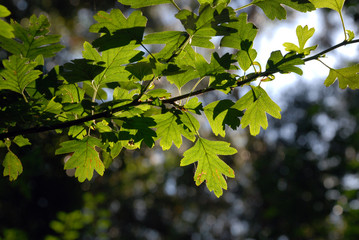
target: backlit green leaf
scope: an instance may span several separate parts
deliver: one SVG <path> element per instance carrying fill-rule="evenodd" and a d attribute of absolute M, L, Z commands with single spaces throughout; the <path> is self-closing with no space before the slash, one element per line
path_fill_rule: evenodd
<path fill-rule="evenodd" d="M 134 44 L 129 44 L 125 46 L 102 51 L 102 55 L 89 43 L 85 41 L 83 55 L 84 59 L 75 60 L 65 65 L 65 68 L 69 70 L 65 75 L 68 81 L 74 82 L 85 81 L 90 81 L 94 80 L 94 87 L 103 87 L 106 83 L 116 82 L 125 84 L 131 80 L 129 80 L 131 73 L 125 69 L 124 65 L 137 60 L 136 57 L 142 54 L 139 50 L 133 50 L 138 46 Z"/>
<path fill-rule="evenodd" d="M 34 15 L 29 18 L 29 25 L 25 27 L 14 21 L 11 22 L 11 25 L 14 29 L 14 34 L 16 39 L 8 39 L 0 36 L 0 47 L 1 47 L 13 54 L 20 54 L 24 57 L 29 58 L 33 60 L 39 55 L 43 55 L 45 57 L 52 57 L 59 51 L 64 47 L 59 44 L 60 35 L 52 35 L 48 34 L 49 32 L 50 24 L 48 20 L 44 15 L 40 15 L 38 18 Z"/>
<path fill-rule="evenodd" d="M 234 107 L 237 109 L 242 110 L 247 109 L 244 114 L 241 120 L 241 127 L 244 128 L 249 125 L 250 130 L 250 134 L 254 136 L 259 134 L 261 126 L 264 130 L 268 127 L 268 123 L 266 113 L 270 114 L 275 118 L 281 119 L 280 111 L 281 111 L 280 107 L 274 102 L 271 99 L 265 91 L 259 86 L 257 87 L 251 86 L 251 90 L 237 101 Z"/>
<path fill-rule="evenodd" d="M 306 43 L 313 35 L 315 31 L 315 29 L 314 28 L 308 29 L 308 28 L 307 24 L 304 28 L 302 26 L 298 25 L 296 29 L 296 32 L 299 44 L 299 47 L 294 44 L 286 42 L 282 45 L 284 46 L 286 51 L 291 51 L 295 52 L 299 54 L 309 55 L 311 51 L 316 49 L 317 46 L 318 45 L 305 48 L 304 48 Z"/>
<path fill-rule="evenodd" d="M 64 154 L 68 153 L 72 154 L 68 161 L 65 164 L 64 169 L 69 169 L 76 168 L 75 176 L 81 182 L 85 181 L 86 179 L 90 180 L 92 179 L 94 170 L 100 175 L 102 176 L 104 172 L 104 165 L 99 157 L 99 153 L 95 148 L 102 145 L 99 139 L 87 136 L 81 140 L 72 140 L 61 143 L 61 147 L 56 150 L 56 154 Z"/>
<path fill-rule="evenodd" d="M 331 69 L 329 75 L 325 81 L 324 83 L 327 87 L 331 85 L 338 79 L 340 88 L 344 89 L 348 87 L 352 89 L 359 89 L 359 64 L 357 64 L 350 67 L 343 68 L 339 69 Z"/>
<path fill-rule="evenodd" d="M 6 89 L 23 94 L 24 90 L 28 84 L 36 80 L 42 72 L 38 70 L 34 70 L 37 64 L 29 61 L 30 60 L 26 58 L 22 58 L 17 55 L 13 55 L 9 57 L 9 60 L 3 60 L 4 69 L 0 70 L 0 90 Z"/>
<path fill-rule="evenodd" d="M 229 146 L 230 144 L 226 142 L 218 141 L 212 141 L 202 138 L 198 138 L 198 139 L 194 146 L 186 151 L 183 155 L 184 156 L 181 162 L 180 166 L 186 166 L 193 163 L 198 162 L 198 163 L 194 177 L 194 181 L 198 187 L 202 182 L 206 181 L 207 188 L 211 191 L 214 191 L 215 195 L 219 198 L 223 193 L 223 189 L 227 190 L 227 184 L 225 179 L 223 175 L 233 178 L 234 177 L 234 173 L 233 169 L 228 166 L 225 162 L 218 157 L 218 155 L 231 155 L 236 154 L 237 150 Z"/>
<path fill-rule="evenodd" d="M 149 6 L 162 4 L 171 3 L 171 1 L 169 0 L 118 0 L 118 2 L 122 3 L 122 4 L 131 6 L 133 8 L 138 8 L 147 7 Z"/>
<path fill-rule="evenodd" d="M 13 142 L 19 146 L 20 147 L 26 146 L 27 145 L 31 145 L 31 144 L 28 138 L 25 138 L 21 135 L 16 136 L 13 140 Z"/>
<path fill-rule="evenodd" d="M 172 55 L 177 55 L 181 52 L 180 48 L 185 44 L 189 37 L 189 36 L 186 32 L 176 31 L 165 31 L 163 32 L 153 33 L 146 35 L 143 41 L 143 44 L 165 44 L 165 47 L 158 53 L 154 55 L 160 60 L 162 59 L 165 61 L 169 61 Z"/>
<path fill-rule="evenodd" d="M 14 36 L 13 32 L 14 30 L 12 26 L 3 20 L 0 19 L 0 27 L 1 31 L 0 32 L 0 36 L 2 36 L 6 38 L 13 38 Z M 10 12 L 5 6 L 1 5 L 0 6 L 0 18 L 9 16 L 10 14 Z"/>
<path fill-rule="evenodd" d="M 12 181 L 16 180 L 18 177 L 23 171 L 23 167 L 20 160 L 14 153 L 9 150 L 5 156 L 4 160 L 2 165 L 4 166 L 3 176 L 9 176 L 9 180 Z"/>
<path fill-rule="evenodd" d="M 248 17 L 247 13 L 241 13 L 238 17 L 237 21 L 230 22 L 226 24 L 223 24 L 223 26 L 229 29 L 233 29 L 236 31 L 231 32 L 228 36 L 224 36 L 221 41 L 220 46 L 223 47 L 228 47 L 246 51 L 248 51 L 252 46 L 258 30 L 257 29 L 252 23 L 248 23 L 247 21 L 247 17 Z"/>
<path fill-rule="evenodd" d="M 147 22 L 147 18 L 143 16 L 141 11 L 133 11 L 127 19 L 119 9 L 112 9 L 110 13 L 107 13 L 103 11 L 99 11 L 94 17 L 94 18 L 98 23 L 93 24 L 90 28 L 90 32 L 104 33 L 106 34 L 102 34 L 100 38 L 94 40 L 93 45 L 101 51 L 107 50 L 113 48 L 121 47 L 126 45 L 133 41 L 139 44 L 142 40 L 145 28 Z"/>
<path fill-rule="evenodd" d="M 308 0 L 313 3 L 316 8 L 329 8 L 336 11 L 340 13 L 342 10 L 345 0 Z"/>
<path fill-rule="evenodd" d="M 179 148 L 182 144 L 182 135 L 189 139 L 189 140 L 194 141 L 195 139 L 195 133 L 191 132 L 182 122 L 180 117 L 178 116 L 182 114 L 180 111 L 176 111 L 172 112 L 168 112 L 164 114 L 158 115 L 153 116 L 153 117 L 157 124 L 157 128 L 156 133 L 160 140 L 160 144 L 163 150 L 169 150 L 173 143 Z"/>
<path fill-rule="evenodd" d="M 243 115 L 242 111 L 232 107 L 236 104 L 230 100 L 220 100 L 211 103 L 207 105 L 204 109 L 205 114 L 211 126 L 213 132 L 216 136 L 221 135 L 219 136 L 225 137 L 225 128 L 226 124 L 235 130 L 240 125 L 240 121 L 239 117 Z"/>
<path fill-rule="evenodd" d="M 266 15 L 266 16 L 272 20 L 276 18 L 280 20 L 285 19 L 286 19 L 286 11 L 282 4 L 286 5 L 299 11 L 304 12 L 315 10 L 315 9 L 314 5 L 310 2 L 306 0 L 302 1 L 284 0 L 255 0 L 251 2 L 261 8 Z"/>

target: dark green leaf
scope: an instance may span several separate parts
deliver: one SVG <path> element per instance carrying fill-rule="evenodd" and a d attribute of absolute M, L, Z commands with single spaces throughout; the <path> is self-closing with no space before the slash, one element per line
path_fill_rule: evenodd
<path fill-rule="evenodd" d="M 135 143 L 143 141 L 148 147 L 153 147 L 155 142 L 154 139 L 157 136 L 155 131 L 151 129 L 152 127 L 156 126 L 156 123 L 153 118 L 145 117 L 136 117 L 138 116 L 127 119 L 124 123 L 123 126 L 124 129 L 133 130 L 136 132 L 133 135 L 132 139 Z"/>

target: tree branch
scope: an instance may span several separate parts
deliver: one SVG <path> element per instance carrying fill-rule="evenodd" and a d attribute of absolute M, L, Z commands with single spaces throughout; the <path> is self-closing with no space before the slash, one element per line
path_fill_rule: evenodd
<path fill-rule="evenodd" d="M 336 49 L 337 48 L 347 45 L 357 43 L 359 42 L 359 39 L 355 39 L 351 41 L 344 40 L 343 42 L 342 42 L 327 49 L 311 57 L 305 58 L 302 60 L 305 62 L 318 59 L 320 57 L 326 53 L 327 53 Z"/>
<path fill-rule="evenodd" d="M 61 123 L 56 124 L 49 126 L 43 126 L 16 130 L 5 133 L 0 133 L 0 140 L 25 134 L 38 133 L 59 129 L 62 129 L 81 124 L 90 121 L 102 118 L 108 118 L 112 117 L 114 113 L 122 111 L 129 107 L 137 106 L 144 104 L 151 104 L 152 100 L 141 102 L 136 99 L 131 102 L 125 105 L 115 108 L 103 111 L 103 112 L 92 115 L 87 116 L 82 118 Z M 206 88 L 202 89 L 192 92 L 171 98 L 163 100 L 162 99 L 162 103 L 167 104 L 175 104 L 176 101 L 184 99 L 191 96 L 194 96 L 213 91 L 218 89 L 211 87 Z M 318 59 L 319 58 L 326 53 L 334 50 L 340 47 L 350 44 L 358 43 L 359 39 L 354 39 L 356 40 L 348 41 L 346 40 L 323 51 L 311 57 L 305 58 L 302 60 L 305 62 Z M 255 80 L 259 77 L 265 77 L 280 72 L 278 71 L 273 73 L 272 71 L 266 71 L 258 73 L 252 73 L 246 76 L 244 80 L 237 82 L 237 87 L 241 86 Z"/>

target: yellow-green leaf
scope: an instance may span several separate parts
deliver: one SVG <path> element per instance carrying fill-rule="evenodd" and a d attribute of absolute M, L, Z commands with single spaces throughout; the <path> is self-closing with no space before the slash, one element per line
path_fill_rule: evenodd
<path fill-rule="evenodd" d="M 329 8 L 336 11 L 340 13 L 343 7 L 345 0 L 310 0 L 310 2 L 312 2 L 316 8 Z"/>
<path fill-rule="evenodd" d="M 281 111 L 280 107 L 274 102 L 271 99 L 265 91 L 259 86 L 257 87 L 251 86 L 252 89 L 245 95 L 237 101 L 234 107 L 240 110 L 247 109 L 244 114 L 241 120 L 242 129 L 249 125 L 250 129 L 250 134 L 254 136 L 259 134 L 261 126 L 264 130 L 268 127 L 268 123 L 266 113 L 270 114 L 275 118 L 281 119 L 280 111 Z"/>
<path fill-rule="evenodd" d="M 348 87 L 354 90 L 355 89 L 359 89 L 359 64 L 357 64 L 350 67 L 338 69 L 331 69 L 329 75 L 325 81 L 324 83 L 327 87 L 331 85 L 338 79 L 340 88 L 344 89 Z"/>
<path fill-rule="evenodd" d="M 0 32 L 0 36 L 2 36 L 6 38 L 13 38 L 14 36 L 13 30 L 14 32 L 14 30 L 12 26 L 6 22 L 2 20 L 0 20 L 0 27 L 1 31 Z M 6 6 L 0 5 L 0 17 L 6 17 L 10 15 L 10 11 L 5 7 Z"/>
<path fill-rule="evenodd" d="M 230 144 L 226 142 L 220 141 L 212 141 L 202 138 L 198 138 L 198 139 L 194 146 L 186 151 L 183 155 L 184 157 L 181 161 L 181 166 L 185 166 L 193 163 L 198 162 L 198 165 L 194 177 L 194 181 L 198 187 L 202 182 L 206 181 L 207 188 L 211 191 L 213 191 L 218 198 L 223 194 L 223 189 L 227 190 L 227 184 L 225 179 L 223 175 L 233 178 L 235 177 L 233 169 L 228 166 L 225 162 L 218 157 L 218 155 L 231 155 L 236 154 L 237 150 L 229 146 Z"/>

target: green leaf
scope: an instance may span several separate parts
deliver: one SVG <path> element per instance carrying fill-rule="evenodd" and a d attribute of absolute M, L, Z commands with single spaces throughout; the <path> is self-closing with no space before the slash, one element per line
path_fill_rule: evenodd
<path fill-rule="evenodd" d="M 222 35 L 227 34 L 228 30 L 224 25 L 224 23 L 236 21 L 236 14 L 232 8 L 225 8 L 226 3 L 220 7 L 213 8 L 210 4 L 202 4 L 199 9 L 199 16 L 188 10 L 181 10 L 176 14 L 176 18 L 180 20 L 186 31 L 190 36 L 190 45 L 195 46 L 214 49 L 215 48 L 214 44 L 210 41 L 213 36 L 218 36 Z"/>
<path fill-rule="evenodd" d="M 1 5 L 0 6 L 0 17 L 6 17 L 10 15 L 11 13 L 5 6 Z"/>
<path fill-rule="evenodd" d="M 155 98 L 161 99 L 165 99 L 170 97 L 171 95 L 171 93 L 168 93 L 166 89 L 152 89 L 154 90 L 150 90 L 143 95 L 140 100 L 143 101 L 145 101 L 149 99 L 157 99 Z"/>
<path fill-rule="evenodd" d="M 246 51 L 244 50 L 239 50 L 236 55 L 237 57 L 238 63 L 239 65 L 243 71 L 247 71 L 250 67 L 251 66 L 252 66 L 254 61 L 257 56 L 257 51 L 254 49 L 250 49 Z"/>
<path fill-rule="evenodd" d="M 340 88 L 344 89 L 348 87 L 354 90 L 355 89 L 359 89 L 359 64 L 357 64 L 350 67 L 343 68 L 339 69 L 330 69 L 329 75 L 325 81 L 324 83 L 327 87 L 331 85 L 338 79 Z"/>
<path fill-rule="evenodd" d="M 247 23 L 247 13 L 243 13 L 238 16 L 238 21 L 230 22 L 227 24 L 223 24 L 223 26 L 229 29 L 236 29 L 228 35 L 223 37 L 220 44 L 221 47 L 227 47 L 234 48 L 239 50 L 237 56 L 238 62 L 243 71 L 246 71 L 253 63 L 258 53 L 252 48 L 254 40 L 258 31 L 256 27 L 251 23 Z"/>
<path fill-rule="evenodd" d="M 265 91 L 259 86 L 257 87 L 251 86 L 251 91 L 250 91 L 238 100 L 234 106 L 237 109 L 242 110 L 247 109 L 244 114 L 241 120 L 242 129 L 249 125 L 250 129 L 250 134 L 254 136 L 259 134 L 261 126 L 264 130 L 268 127 L 268 123 L 266 113 L 270 114 L 275 118 L 281 119 L 280 111 L 281 111 L 280 107 L 274 102 L 271 99 Z"/>
<path fill-rule="evenodd" d="M 179 89 L 183 87 L 186 83 L 192 80 L 198 78 L 202 78 L 206 76 L 215 76 L 225 72 L 231 68 L 233 62 L 236 62 L 231 58 L 233 57 L 231 54 L 227 53 L 220 57 L 218 53 L 214 52 L 211 57 L 211 61 L 209 64 L 206 60 L 201 54 L 195 52 L 191 46 L 187 46 L 180 55 L 176 58 L 175 62 L 184 72 L 177 74 L 167 76 L 168 81 L 175 84 Z"/>
<path fill-rule="evenodd" d="M 0 70 L 0 75 L 3 79 L 0 78 L 0 90 L 6 89 L 23 94 L 24 90 L 28 84 L 34 81 L 39 77 L 42 72 L 38 70 L 34 70 L 37 64 L 29 61 L 30 60 L 26 58 L 22 58 L 16 55 L 9 56 L 9 60 L 3 60 L 4 69 Z"/>
<path fill-rule="evenodd" d="M 221 100 L 210 103 L 204 109 L 205 114 L 209 122 L 213 132 L 216 136 L 221 135 L 219 136 L 225 137 L 225 125 L 230 126 L 234 131 L 240 125 L 240 121 L 239 117 L 243 116 L 243 113 L 237 109 L 232 107 L 236 104 L 230 100 Z"/>
<path fill-rule="evenodd" d="M 122 4 L 131 6 L 131 8 L 140 8 L 145 7 L 162 4 L 171 3 L 171 0 L 118 0 L 118 2 L 122 3 Z"/>
<path fill-rule="evenodd" d="M 14 153 L 9 150 L 5 156 L 5 158 L 2 165 L 4 166 L 3 176 L 9 176 L 9 180 L 12 181 L 16 180 L 21 173 L 23 172 L 23 167 L 20 160 Z"/>
<path fill-rule="evenodd" d="M 176 31 L 166 31 L 162 32 L 153 33 L 146 35 L 143 41 L 143 44 L 165 44 L 165 46 L 160 52 L 155 55 L 159 60 L 163 59 L 164 62 L 169 61 L 173 54 L 177 56 L 180 52 L 180 47 L 182 47 L 185 43 L 188 40 L 189 36 L 186 32 Z"/>
<path fill-rule="evenodd" d="M 159 140 L 160 139 L 160 144 L 163 150 L 167 150 L 171 147 L 173 142 L 178 148 L 182 145 L 182 135 L 191 141 L 195 141 L 195 133 L 191 132 L 182 122 L 180 116 L 182 113 L 179 111 L 174 111 L 172 112 L 168 112 L 164 114 L 152 116 L 156 122 L 157 126 L 156 133 Z"/>
<path fill-rule="evenodd" d="M 25 138 L 21 135 L 16 136 L 13 140 L 13 142 L 19 146 L 20 147 L 26 146 L 27 145 L 31 145 L 31 144 L 28 138 Z"/>
<path fill-rule="evenodd" d="M 303 73 L 301 69 L 295 66 L 296 65 L 301 65 L 305 62 L 301 59 L 302 55 L 299 55 L 295 53 L 291 52 L 283 56 L 281 52 L 279 50 L 277 51 L 272 52 L 270 58 L 268 59 L 266 68 L 267 72 L 276 73 L 278 72 L 283 73 L 288 73 L 293 72 L 299 74 L 297 75 L 302 75 Z"/>
<path fill-rule="evenodd" d="M 102 55 L 89 43 L 85 41 L 83 55 L 84 59 L 79 59 L 65 65 L 65 68 L 70 70 L 64 75 L 69 82 L 89 81 L 93 81 L 93 85 L 98 88 L 103 86 L 108 83 L 114 82 L 126 84 L 130 81 L 131 73 L 125 69 L 124 65 L 136 61 L 136 57 L 140 54 L 142 55 L 142 51 L 134 50 L 138 45 L 132 44 L 121 47 L 110 49 L 102 52 Z"/>
<path fill-rule="evenodd" d="M 220 46 L 223 47 L 228 47 L 237 49 L 247 51 L 252 47 L 253 43 L 254 40 L 258 31 L 256 27 L 251 23 L 247 23 L 247 17 L 248 17 L 247 13 L 241 13 L 238 17 L 237 21 L 230 22 L 222 25 L 227 28 L 230 33 L 228 36 L 224 36 L 221 41 Z M 233 29 L 236 31 L 231 31 L 229 30 Z"/>
<path fill-rule="evenodd" d="M 6 38 L 14 38 L 15 36 L 13 32 L 14 30 L 12 26 L 3 20 L 0 20 L 0 27 L 1 31 L 0 32 L 0 36 L 2 36 Z M 6 17 L 10 15 L 11 14 L 10 12 L 5 6 L 1 5 L 0 6 L 0 17 Z"/>
<path fill-rule="evenodd" d="M 78 103 L 82 101 L 85 93 L 83 89 L 82 89 L 76 84 L 64 84 L 59 87 L 59 91 L 57 91 L 56 95 L 61 97 L 62 100 L 60 101 L 63 103 Z"/>
<path fill-rule="evenodd" d="M 296 29 L 296 32 L 299 44 L 299 47 L 294 44 L 286 42 L 282 45 L 284 46 L 286 51 L 291 51 L 295 52 L 299 54 L 309 55 L 311 51 L 316 49 L 317 47 L 317 45 L 305 48 L 304 47 L 306 43 L 313 35 L 315 31 L 315 29 L 314 28 L 308 29 L 308 28 L 307 24 L 304 28 L 302 26 L 298 25 Z"/>
<path fill-rule="evenodd" d="M 155 131 L 150 128 L 156 126 L 156 123 L 153 118 L 145 117 L 138 117 L 136 116 L 125 120 L 123 127 L 126 130 L 133 130 L 134 132 L 132 139 L 135 143 L 144 141 L 143 142 L 149 147 L 153 147 L 155 142 L 154 143 L 154 139 L 157 135 Z"/>
<path fill-rule="evenodd" d="M 94 40 L 93 45 L 99 48 L 99 51 L 102 51 L 127 45 L 134 40 L 138 45 L 142 40 L 145 28 L 147 22 L 147 18 L 143 16 L 141 11 L 133 11 L 127 19 L 119 9 L 112 9 L 110 13 L 107 13 L 103 11 L 99 11 L 93 18 L 98 22 L 92 25 L 89 30 L 90 32 L 103 33 L 100 38 Z"/>
<path fill-rule="evenodd" d="M 293 1 L 295 0 L 255 0 L 251 3 L 261 8 L 266 15 L 266 16 L 272 20 L 276 18 L 280 20 L 285 19 L 286 19 L 286 12 L 285 8 L 283 8 L 282 4 L 286 5 L 299 11 L 304 12 L 315 10 L 315 8 L 313 4 L 307 0 Z M 327 0 L 322 0 L 325 1 Z"/>
<path fill-rule="evenodd" d="M 218 155 L 232 155 L 238 152 L 237 150 L 229 146 L 230 144 L 226 142 L 220 141 L 212 141 L 202 138 L 198 138 L 198 139 L 194 146 L 186 151 L 183 155 L 184 157 L 181 161 L 180 165 L 185 166 L 193 163 L 197 161 L 198 163 L 194 177 L 195 182 L 198 187 L 202 182 L 206 181 L 207 188 L 211 191 L 214 191 L 215 195 L 219 198 L 223 193 L 223 189 L 227 190 L 227 185 L 226 181 L 223 176 L 224 175 L 232 178 L 234 177 L 234 173 L 233 169 L 228 166 L 225 162 L 218 157 Z"/>
<path fill-rule="evenodd" d="M 86 128 L 84 126 L 78 125 L 74 125 L 69 128 L 68 135 L 73 137 L 74 138 L 79 139 L 83 139 L 87 134 Z"/>
<path fill-rule="evenodd" d="M 215 5 L 224 4 L 226 7 L 230 2 L 230 0 L 196 0 L 198 1 L 200 5 L 209 4 Z"/>
<path fill-rule="evenodd" d="M 29 20 L 29 27 L 23 27 L 18 23 L 12 20 L 11 24 L 14 29 L 14 34 L 16 39 L 8 39 L 0 36 L 0 47 L 1 47 L 13 54 L 21 55 L 26 58 L 35 59 L 38 55 L 42 55 L 45 57 L 53 57 L 59 51 L 64 47 L 58 43 L 61 37 L 60 35 L 48 35 L 50 26 L 48 19 L 44 15 L 40 15 L 38 19 L 34 14 Z"/>
<path fill-rule="evenodd" d="M 355 36 L 354 32 L 350 30 L 346 30 L 346 34 L 348 37 L 347 41 L 349 41 L 349 42 L 353 40 L 355 37 Z"/>
<path fill-rule="evenodd" d="M 341 12 L 344 4 L 345 0 L 308 0 L 312 3 L 313 3 L 316 8 L 329 8 L 338 12 L 339 13 Z"/>
<path fill-rule="evenodd" d="M 190 99 L 184 106 L 185 109 L 189 111 L 197 114 L 199 115 L 202 113 L 199 111 L 203 111 L 203 107 L 201 101 L 200 103 L 197 97 L 194 97 Z"/>
<path fill-rule="evenodd" d="M 72 140 L 61 143 L 61 148 L 57 149 L 55 155 L 62 154 L 71 153 L 72 155 L 69 159 L 65 164 L 64 169 L 69 169 L 76 168 L 75 176 L 81 182 L 85 181 L 86 179 L 90 180 L 92 179 L 94 170 L 100 175 L 102 176 L 104 172 L 104 165 L 100 158 L 99 159 L 99 154 L 95 148 L 96 146 L 98 147 L 102 145 L 99 139 L 87 136 L 81 140 Z"/>

